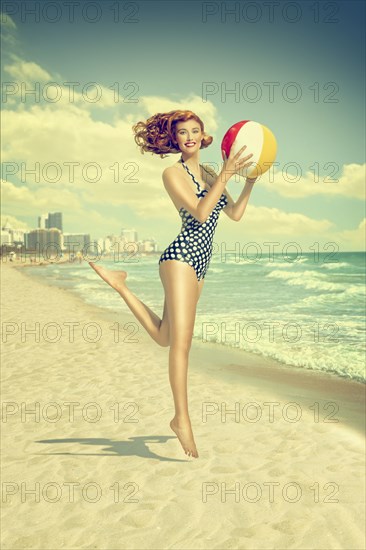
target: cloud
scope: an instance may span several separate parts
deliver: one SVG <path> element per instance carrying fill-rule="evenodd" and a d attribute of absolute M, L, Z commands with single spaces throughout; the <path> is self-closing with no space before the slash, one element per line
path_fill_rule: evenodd
<path fill-rule="evenodd" d="M 4 12 L 0 12 L 0 22 L 1 28 L 15 29 L 17 28 L 15 23 L 11 17 L 7 14 Z"/>
<path fill-rule="evenodd" d="M 282 196 L 290 198 L 301 198 L 318 195 L 337 196 L 342 196 L 365 200 L 365 186 L 366 164 L 354 164 L 343 165 L 342 174 L 338 181 L 333 180 L 328 176 L 320 176 L 318 182 L 314 181 L 314 174 L 309 172 L 297 181 L 290 181 L 290 174 L 285 179 L 282 173 L 278 172 L 274 174 L 272 182 L 266 172 L 258 181 L 258 184 L 263 186 L 267 189 L 275 192 Z"/>
<path fill-rule="evenodd" d="M 174 213 L 170 208 L 171 202 L 163 187 L 161 175 L 163 168 L 178 159 L 178 155 L 172 155 L 164 159 L 148 153 L 142 155 L 134 140 L 132 125 L 145 117 L 142 113 L 134 116 L 130 114 L 111 123 L 94 120 L 90 112 L 75 106 L 64 109 L 55 109 L 50 105 L 33 105 L 27 110 L 4 110 L 3 115 L 3 131 L 2 154 L 6 179 L 17 180 L 32 190 L 41 186 L 52 188 L 53 192 L 65 189 L 80 193 L 85 203 L 94 204 L 128 205 L 141 217 L 150 215 L 154 218 L 163 213 L 166 219 L 173 219 Z M 97 163 L 99 172 L 98 181 L 90 181 L 97 172 L 89 163 Z M 39 163 L 39 176 L 35 176 L 30 172 L 36 168 L 36 163 Z M 74 168 L 74 178 L 70 177 L 72 173 L 69 163 L 78 163 Z M 56 175 L 56 170 L 60 171 L 59 181 L 51 181 Z M 145 108 L 150 109 L 149 99 L 145 98 Z M 152 103 L 157 105 L 155 97 Z M 49 164 L 58 165 L 54 168 Z M 162 99 L 162 105 L 167 103 Z"/>
<path fill-rule="evenodd" d="M 238 223 L 234 223 L 230 220 L 230 228 L 228 231 L 233 239 L 237 234 L 256 235 L 268 235 L 266 236 L 276 235 L 290 237 L 294 235 L 319 235 L 335 227 L 333 223 L 327 219 L 317 220 L 298 212 L 285 212 L 276 208 L 265 207 L 248 204 L 243 217 Z M 226 216 L 223 212 L 221 216 Z"/>
<path fill-rule="evenodd" d="M 337 242 L 339 242 L 342 250 L 344 249 L 351 250 L 366 250 L 366 218 L 364 218 L 359 224 L 356 229 L 350 230 L 345 230 L 337 232 L 336 235 Z"/>
<path fill-rule="evenodd" d="M 144 96 L 136 98 L 130 97 L 129 93 L 138 91 L 137 83 L 131 82 L 131 88 L 126 91 L 114 88 L 106 87 L 98 83 L 82 82 L 75 81 L 66 83 L 60 74 L 55 72 L 51 73 L 36 63 L 23 60 L 15 54 L 10 54 L 12 62 L 4 65 L 4 72 L 8 74 L 12 80 L 3 82 L 3 90 L 4 104 L 12 104 L 17 101 L 22 111 L 27 107 L 31 108 L 34 104 L 55 109 L 72 109 L 76 107 L 84 110 L 91 111 L 95 109 L 112 108 L 117 115 L 121 112 L 127 117 L 126 108 L 130 107 L 141 112 L 141 118 L 149 117 L 152 113 L 163 112 L 180 109 L 193 111 L 204 121 L 206 133 L 215 132 L 218 126 L 216 109 L 211 102 L 202 103 L 202 99 L 194 94 L 190 94 L 185 98 L 175 101 L 162 96 Z M 121 91 L 126 95 L 119 95 Z"/>
<path fill-rule="evenodd" d="M 262 245 L 266 242 L 279 242 L 274 251 L 281 251 L 284 246 L 292 242 L 298 243 L 304 252 L 316 251 L 319 246 L 319 251 L 330 251 L 324 245 L 334 244 L 334 250 L 345 251 L 365 250 L 365 242 L 366 222 L 364 218 L 355 229 L 338 231 L 335 224 L 327 219 L 317 220 L 297 212 L 285 212 L 275 208 L 256 206 L 248 204 L 243 217 L 239 222 L 235 223 L 230 220 L 222 213 L 221 221 L 215 239 L 217 243 L 224 241 L 228 243 L 228 248 L 233 248 L 235 242 L 245 243 L 256 242 Z M 268 247 L 264 249 L 268 252 Z"/>
<path fill-rule="evenodd" d="M 18 229 L 26 231 L 28 231 L 33 228 L 31 227 L 26 223 L 25 222 L 20 220 L 12 215 L 10 215 L 5 212 L 1 214 L 1 227 L 5 226 L 10 226 L 10 228 L 14 229 Z"/>
<path fill-rule="evenodd" d="M 59 189 L 45 188 L 31 189 L 26 186 L 17 186 L 10 182 L 3 179 L 1 181 L 1 191 L 2 203 L 15 215 L 20 215 L 27 216 L 31 215 L 33 210 L 35 215 L 39 215 L 40 211 L 52 211 L 64 209 L 73 209 L 77 210 L 81 205 L 76 194 L 67 189 Z"/>
<path fill-rule="evenodd" d="M 124 98 L 115 91 L 97 83 L 82 82 L 74 81 L 66 84 L 61 75 L 55 72 L 51 73 L 36 63 L 25 61 L 13 53 L 11 56 L 12 62 L 4 66 L 4 70 L 13 80 L 3 82 L 3 95 L 5 104 L 12 104 L 16 100 L 23 111 L 26 106 L 30 107 L 34 104 L 49 106 L 54 110 L 58 108 L 68 109 L 77 106 L 81 109 L 91 110 L 111 107 L 115 108 L 119 105 L 123 105 Z"/>
<path fill-rule="evenodd" d="M 36 228 L 38 216 L 44 213 L 55 211 L 59 211 L 63 212 L 64 226 L 72 228 L 80 226 L 80 219 L 85 225 L 83 231 L 90 234 L 90 229 L 96 231 L 105 226 L 106 222 L 105 217 L 97 210 L 84 205 L 74 193 L 67 189 L 54 190 L 49 188 L 40 188 L 32 190 L 25 186 L 20 187 L 15 185 L 8 181 L 1 180 L 1 192 L 2 204 L 6 206 L 6 212 L 12 212 L 11 216 L 5 213 L 2 214 L 2 225 L 9 217 L 9 223 L 13 229 L 32 229 Z M 121 219 L 108 216 L 108 224 L 113 228 L 120 228 L 121 223 Z M 33 216 L 34 222 L 30 227 L 25 222 L 19 221 L 16 216 L 23 217 L 29 217 Z"/>
<path fill-rule="evenodd" d="M 19 111 L 4 110 L 3 115 L 4 138 L 3 143 L 3 161 L 23 162 L 27 165 L 32 166 L 38 161 L 43 165 L 50 162 L 61 163 L 75 161 L 82 165 L 89 162 L 96 162 L 107 167 L 112 163 L 118 161 L 121 157 L 130 158 L 131 153 L 135 153 L 131 126 L 120 120 L 114 125 L 100 121 L 93 120 L 89 112 L 74 106 L 67 109 L 54 110 L 51 106 L 32 105 L 29 110 Z M 31 186 L 32 179 L 28 178 Z"/>
<path fill-rule="evenodd" d="M 9 64 L 4 66 L 4 71 L 14 78 L 20 81 L 31 82 L 41 81 L 42 82 L 51 81 L 52 79 L 51 75 L 47 71 L 43 69 L 36 63 L 23 61 L 19 59 L 17 62 L 10 65 Z"/>
<path fill-rule="evenodd" d="M 178 155 L 171 155 L 164 159 L 148 153 L 142 154 L 135 142 L 132 127 L 138 120 L 145 120 L 152 113 L 177 109 L 190 109 L 197 113 L 205 122 L 205 131 L 210 132 L 216 129 L 216 109 L 210 101 L 203 104 L 201 98 L 192 94 L 176 102 L 164 97 L 150 96 L 142 97 L 134 114 L 129 113 L 111 123 L 94 120 L 91 112 L 75 104 L 55 109 L 53 105 L 41 104 L 32 105 L 26 109 L 12 110 L 8 109 L 3 112 L 3 134 L 2 157 L 5 164 L 18 171 L 6 179 L 18 179 L 20 183 L 32 189 L 43 186 L 57 190 L 66 188 L 78 192 L 83 204 L 98 205 L 127 205 L 141 218 L 162 219 L 172 221 L 176 218 L 176 213 L 163 187 L 161 175 L 163 168 L 178 159 Z M 87 180 L 93 177 L 93 170 L 85 170 L 90 163 L 97 163 L 100 171 L 100 179 L 96 183 Z M 50 182 L 57 169 L 47 168 L 48 163 L 56 163 L 61 174 L 58 182 Z M 14 75 L 26 70 L 26 65 L 18 60 L 14 69 Z M 74 169 L 75 178 L 71 179 L 68 163 L 79 163 Z M 35 169 L 35 164 L 39 163 L 39 180 L 29 172 Z"/>
<path fill-rule="evenodd" d="M 2 55 L 4 59 L 7 54 L 8 56 L 8 51 L 14 50 L 19 48 L 19 41 L 17 37 L 17 27 L 13 19 L 9 15 L 4 12 L 0 12 L 1 41 L 2 47 Z"/>

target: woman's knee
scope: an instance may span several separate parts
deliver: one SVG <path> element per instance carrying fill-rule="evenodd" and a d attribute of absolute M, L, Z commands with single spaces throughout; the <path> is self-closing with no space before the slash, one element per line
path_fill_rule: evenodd
<path fill-rule="evenodd" d="M 172 325 L 170 333 L 170 345 L 174 347 L 178 350 L 189 350 L 191 346 L 194 330 L 194 324 L 193 322 L 188 325 L 186 324 L 184 328 L 177 325 Z"/>
<path fill-rule="evenodd" d="M 170 349 L 171 353 L 173 353 L 175 357 L 181 356 L 184 357 L 188 357 L 191 348 L 192 342 L 192 340 L 188 341 L 182 341 L 178 339 L 171 338 L 170 345 Z"/>

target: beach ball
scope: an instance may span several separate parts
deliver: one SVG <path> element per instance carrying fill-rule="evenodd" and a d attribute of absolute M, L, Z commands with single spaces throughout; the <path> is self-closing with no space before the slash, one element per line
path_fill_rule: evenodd
<path fill-rule="evenodd" d="M 244 157 L 251 153 L 254 155 L 247 160 L 253 164 L 242 169 L 237 173 L 244 177 L 259 177 L 271 167 L 275 159 L 277 150 L 277 143 L 275 137 L 269 128 L 258 122 L 250 120 L 245 120 L 236 123 L 229 128 L 222 139 L 221 150 L 225 152 L 228 157 L 232 148 L 235 155 L 244 145 L 248 145 L 241 155 Z M 223 159 L 225 155 L 222 153 Z"/>

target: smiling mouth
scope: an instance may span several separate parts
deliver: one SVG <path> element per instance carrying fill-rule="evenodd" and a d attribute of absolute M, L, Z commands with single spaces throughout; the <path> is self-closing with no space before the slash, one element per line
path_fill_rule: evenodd
<path fill-rule="evenodd" d="M 189 146 L 187 147 L 195 145 L 195 142 L 189 142 L 185 143 L 185 146 Z"/>

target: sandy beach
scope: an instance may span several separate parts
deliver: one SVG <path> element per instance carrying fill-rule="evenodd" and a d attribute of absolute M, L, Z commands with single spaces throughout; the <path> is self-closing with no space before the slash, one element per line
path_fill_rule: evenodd
<path fill-rule="evenodd" d="M 36 267 L 19 268 L 6 261 L 1 267 L 2 351 L 2 549 L 201 549 L 336 549 L 359 550 L 365 548 L 365 445 L 364 441 L 365 385 L 335 375 L 285 366 L 273 360 L 210 343 L 194 342 L 190 353 L 189 384 L 190 415 L 200 458 L 187 458 L 169 425 L 174 410 L 168 375 L 168 348 L 159 347 L 141 327 L 117 293 L 115 311 L 109 311 L 85 304 L 79 297 L 61 288 L 51 287 L 30 277 L 28 272 Z"/>

